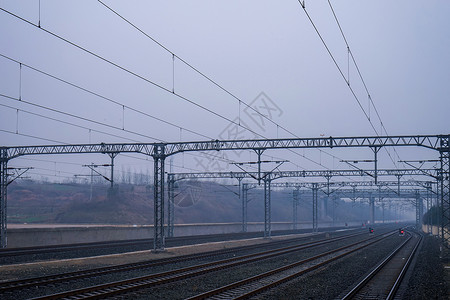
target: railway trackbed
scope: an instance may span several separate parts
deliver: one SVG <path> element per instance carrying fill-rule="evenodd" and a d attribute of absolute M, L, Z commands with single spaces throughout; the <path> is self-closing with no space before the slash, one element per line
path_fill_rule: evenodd
<path fill-rule="evenodd" d="M 151 275 L 120 281 L 113 285 L 126 284 L 136 284 L 136 282 L 148 280 L 154 281 L 162 277 L 168 279 L 161 282 L 179 280 L 188 277 L 215 271 L 215 270 L 227 268 L 264 259 L 272 258 L 281 255 L 305 249 L 333 243 L 339 241 L 357 237 L 367 233 L 356 233 L 354 234 L 349 234 L 335 238 L 330 238 L 312 242 L 305 242 L 305 237 L 281 241 L 274 241 L 267 244 L 247 246 L 220 250 L 165 259 L 155 260 L 138 263 L 121 265 L 53 275 L 16 281 L 7 282 L 0 284 L 0 295 L 13 295 L 16 291 L 32 287 L 34 289 L 40 286 L 44 290 L 46 285 L 54 285 L 60 283 L 72 282 L 78 280 L 85 280 L 117 272 L 126 272 L 131 270 L 144 269 L 149 269 L 158 265 L 165 265 L 173 263 L 199 260 L 206 259 L 210 261 L 217 257 L 228 253 L 228 256 L 235 255 L 241 251 L 261 248 L 278 244 L 278 248 L 256 253 L 243 255 L 197 265 Z M 289 246 L 279 247 L 295 240 L 304 243 Z M 54 298 L 60 298 L 65 296 L 60 294 Z M 156 281 L 160 284 L 160 280 Z"/>
<path fill-rule="evenodd" d="M 411 232 L 407 232 L 408 238 L 374 268 L 371 272 L 358 282 L 354 286 L 341 300 L 356 299 L 394 299 L 396 293 L 413 258 L 422 240 L 422 235 Z"/>
<path fill-rule="evenodd" d="M 144 251 L 153 249 L 153 239 L 136 239 L 132 240 L 123 240 L 83 243 L 53 245 L 17 248 L 4 248 L 0 249 L 0 266 L 51 260 L 58 259 L 68 259 L 116 254 L 138 251 Z M 186 236 L 171 237 L 166 239 L 166 246 L 170 248 L 175 247 L 198 244 L 216 242 L 243 240 L 260 237 L 260 233 L 256 232 L 241 232 L 237 233 Z M 306 233 L 301 231 L 287 231 L 274 231 L 272 236 L 279 236 Z M 316 234 L 317 237 L 331 232 L 324 231 Z"/>
<path fill-rule="evenodd" d="M 315 270 L 357 251 L 370 246 L 383 240 L 394 234 L 390 233 L 374 239 L 369 239 L 319 254 L 297 262 L 236 282 L 189 298 L 189 300 L 208 299 L 246 299 L 261 293 L 302 275 Z"/>
<path fill-rule="evenodd" d="M 234 255 L 240 251 L 250 251 L 254 249 L 258 249 L 263 246 L 256 244 L 250 245 L 218 250 L 175 257 L 124 264 L 78 271 L 70 272 L 11 281 L 0 283 L 0 295 L 6 292 L 32 287 L 42 286 L 75 280 L 116 273 L 144 269 L 150 269 L 158 266 L 183 262 L 207 259 L 211 259 L 233 253 Z M 330 239 L 323 239 L 311 242 L 304 242 L 311 237 L 300 237 L 292 238 L 287 240 L 273 241 L 265 245 L 267 247 L 279 247 L 272 251 L 279 251 L 286 250 L 298 247 L 298 244 L 293 246 L 283 246 L 289 243 L 297 243 L 302 242 L 301 247 L 313 247 L 318 245 L 322 245 L 336 241 L 353 237 L 357 237 L 365 233 L 353 233 Z"/>
<path fill-rule="evenodd" d="M 109 283 L 92 286 L 85 288 L 47 295 L 41 296 L 34 299 L 56 299 L 73 298 L 82 299 L 112 297 L 119 294 L 128 293 L 148 288 L 167 283 L 179 281 L 214 272 L 221 272 L 225 270 L 242 266 L 246 264 L 258 262 L 269 259 L 310 248 L 332 243 L 357 236 L 355 235 L 349 235 L 337 238 L 279 248 L 257 253 L 249 254 L 196 265 L 163 272 Z M 349 249 L 354 249 L 362 248 L 386 238 L 394 233 L 391 232 L 378 238 L 371 237 L 355 243 L 326 252 L 305 261 L 302 263 L 310 262 L 328 256 L 345 256 Z M 360 243 L 364 243 L 363 247 Z"/>

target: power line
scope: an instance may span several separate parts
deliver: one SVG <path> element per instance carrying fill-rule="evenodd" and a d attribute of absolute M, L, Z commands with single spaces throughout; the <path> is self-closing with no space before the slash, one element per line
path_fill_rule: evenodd
<path fill-rule="evenodd" d="M 142 134 L 115 126 L 101 122 L 82 117 L 72 114 L 61 111 L 41 105 L 36 104 L 25 100 L 23 98 L 20 100 L 17 98 L 1 94 L 0 96 L 8 99 L 17 101 L 43 109 L 47 110 L 79 119 L 99 125 L 126 132 L 140 136 L 148 138 L 161 142 L 165 142 L 167 141 L 160 140 L 153 137 Z M 49 117 L 27 111 L 6 105 L 0 104 L 1 106 L 5 106 L 12 109 L 17 109 L 18 111 L 22 111 L 38 116 L 56 121 L 81 128 L 102 133 L 108 135 L 125 139 L 131 140 L 135 142 L 141 142 L 127 138 L 86 127 Z M 225 160 L 213 154 L 208 153 L 204 153 L 205 155 L 210 156 L 228 163 L 235 162 L 232 160 Z M 195 154 L 190 153 L 187 155 L 195 156 L 199 156 Z"/>
<path fill-rule="evenodd" d="M 63 143 L 59 141 L 54 140 L 40 137 L 32 135 L 25 134 L 11 131 L 2 129 L 0 129 L 1 132 L 17 135 L 23 136 L 31 138 L 38 139 L 44 141 L 60 144 L 66 144 L 68 143 Z"/>
<path fill-rule="evenodd" d="M 181 99 L 186 101 L 212 114 L 233 124 L 243 128 L 256 135 L 263 138 L 267 138 L 251 129 L 246 127 L 241 124 L 222 115 L 206 107 L 201 105 L 190 99 L 184 96 L 173 91 L 173 92 L 161 85 L 157 84 L 157 83 L 111 61 L 61 36 L 53 32 L 35 24 L 3 8 L 0 8 L 4 12 L 24 22 L 49 34 L 91 55 L 125 72 L 157 87 L 163 90 L 176 96 Z M 289 151 L 310 161 L 321 166 L 327 168 L 320 163 L 318 163 L 311 159 L 290 149 Z M 281 126 L 280 128 L 282 128 L 292 135 L 298 137 L 294 134 Z M 338 158 L 324 151 L 318 150 L 329 155 L 334 158 Z M 271 120 L 272 123 L 279 125 Z M 246 103 L 241 100 L 237 98 L 239 100 L 246 104 Z M 220 88 L 224 88 L 220 86 Z M 259 112 L 256 113 L 260 114 Z"/>
<path fill-rule="evenodd" d="M 4 55 L 0 53 L 0 56 L 19 64 L 20 64 L 21 68 L 25 66 L 32 70 L 69 85 L 101 98 L 109 101 L 122 107 L 125 107 L 131 110 L 157 120 L 185 131 L 193 133 L 206 138 L 212 139 L 212 138 L 202 134 L 186 128 L 166 121 L 121 103 L 77 85 L 53 75 L 38 69 L 22 62 Z M 58 110 L 30 102 L 23 99 L 0 94 L 0 96 L 4 97 L 9 99 L 18 101 L 57 113 L 64 114 L 71 117 L 81 119 L 85 121 L 92 122 L 98 125 L 101 125 L 113 128 L 114 129 L 124 131 L 152 139 L 157 141 L 164 142 L 164 141 L 156 138 L 144 135 L 131 131 L 127 130 L 123 127 L 114 126 L 100 122 L 90 119 L 78 116 Z M 118 136 L 89 128 L 84 128 L 90 130 L 99 132 L 118 137 Z M 67 124 L 71 124 L 75 126 L 82 127 L 71 123 L 65 122 L 59 120 L 59 121 Z M 215 156 L 204 152 L 205 155 L 210 156 Z M 52 118 L 40 115 L 40 116 L 51 119 Z M 128 138 L 122 137 L 120 137 L 126 139 Z M 188 154 L 191 155 L 196 155 L 192 154 Z"/>
<path fill-rule="evenodd" d="M 277 123 L 268 117 L 252 107 L 240 98 L 230 91 L 208 76 L 179 56 L 172 51 L 154 38 L 145 32 L 126 18 L 100 0 L 97 1 L 120 18 L 138 31 L 151 40 L 163 49 L 172 55 L 172 57 L 176 58 L 197 73 L 230 96 L 238 101 L 238 104 L 242 104 L 253 111 L 261 117 L 267 120 L 271 123 L 277 126 L 293 136 L 296 135 L 281 125 Z"/>
<path fill-rule="evenodd" d="M 192 100 L 182 95 L 172 91 L 165 87 L 157 83 L 113 62 L 113 61 L 107 59 L 102 56 L 95 53 L 65 38 L 51 31 L 37 25 L 3 8 L 0 8 L 4 12 L 24 22 L 49 34 L 89 54 L 119 69 L 156 87 L 162 90 L 174 95 L 179 98 L 205 111 L 222 119 L 233 124 L 241 127 L 260 137 L 264 137 L 258 133 L 251 129 L 239 124 L 235 121 L 216 112 L 204 106 L 199 104 Z"/>
<path fill-rule="evenodd" d="M 81 90 L 101 98 L 125 108 L 125 107 L 130 110 L 144 115 L 164 123 L 188 132 L 207 138 L 211 139 L 213 138 L 202 134 L 178 125 L 171 123 L 129 106 L 99 94 L 75 84 L 63 79 L 38 69 L 22 62 L 9 57 L 2 54 L 0 56 L 19 64 L 22 70 L 22 66 L 25 66 L 37 72 L 59 81 Z M 50 110 L 54 112 L 67 115 L 76 118 L 95 123 L 98 125 L 101 125 L 124 131 L 152 139 L 161 142 L 165 142 L 165 141 L 152 137 L 140 134 L 132 131 L 126 130 L 122 127 L 112 126 L 104 123 L 89 119 L 81 117 L 51 108 L 35 104 L 35 103 L 25 101 L 21 97 L 17 98 L 11 97 L 6 95 L 0 94 L 0 96 L 32 105 L 43 109 Z M 211 156 L 216 157 L 216 156 L 206 153 L 204 155 Z M 87 129 L 97 131 L 90 128 Z M 116 136 L 112 134 L 108 135 Z M 196 156 L 195 154 L 190 154 Z M 123 137 L 121 138 L 128 139 Z"/>
<path fill-rule="evenodd" d="M 357 102 L 360 108 L 377 136 L 380 135 L 371 120 L 370 117 L 365 110 L 350 83 L 349 79 L 346 78 L 341 68 L 337 62 L 334 56 L 321 34 L 308 12 L 307 12 L 305 4 L 298 0 L 304 11 L 307 17 L 314 29 L 321 41 L 328 53 L 335 65 L 345 82 L 346 82 L 349 89 L 354 98 Z M 397 165 L 389 152 L 386 150 L 391 160 L 396 168 L 398 168 Z M 346 40 L 345 35 L 344 39 L 346 43 L 349 53 L 351 53 L 350 49 Z M 339 24 L 339 28 L 341 29 L 341 34 L 344 34 L 341 28 Z M 385 126 L 381 123 L 383 127 Z M 337 17 L 336 20 L 337 22 Z M 355 63 L 356 65 L 356 60 Z"/>
<path fill-rule="evenodd" d="M 100 98 L 117 105 L 121 107 L 140 114 L 171 126 L 190 133 L 209 139 L 213 138 L 195 131 L 173 123 L 167 121 L 150 114 L 137 109 L 113 99 L 110 98 L 78 85 L 46 72 L 30 65 L 7 56 L 0 53 L 0 56 L 4 58 L 14 62 L 20 64 L 21 68 L 24 66 L 39 73 L 47 76 L 56 80 L 83 91 Z"/>
<path fill-rule="evenodd" d="M 40 140 L 59 144 L 63 144 L 68 145 L 68 143 L 63 142 L 46 138 L 40 137 L 33 135 L 26 134 L 18 132 L 11 131 L 3 129 L 0 129 L 0 132 L 9 133 L 7 134 L 17 135 Z M 186 166 L 174 165 L 175 167 L 187 170 L 194 172 L 199 172 L 199 170 L 187 167 Z M 121 154 L 121 156 L 139 160 L 148 161 L 148 160 L 143 158 L 137 157 L 133 157 L 135 156 L 125 154 Z M 34 159 L 29 159 L 28 157 L 28 160 L 32 160 L 45 162 L 52 163 L 61 163 L 63 162 L 51 161 L 42 160 Z M 69 163 L 75 165 L 80 165 L 75 163 L 74 163 Z M 66 162 L 65 162 L 66 164 L 70 164 Z M 24 158 L 19 158 L 22 159 L 26 159 Z"/>
<path fill-rule="evenodd" d="M 351 50 L 342 28 L 330 0 L 328 0 L 328 3 L 332 12 L 338 27 L 340 31 L 346 45 L 349 53 L 355 66 L 359 76 L 367 94 L 368 98 L 372 104 L 373 107 L 382 127 L 383 128 L 387 136 L 389 134 L 386 129 L 379 113 L 372 98 L 365 81 L 363 77 L 359 67 Z M 401 160 L 400 157 L 395 148 L 393 148 L 394 152 L 396 153 L 398 158 Z M 391 159 L 393 162 L 396 167 L 396 163 L 394 162 L 392 156 Z M 386 150 L 389 156 L 391 156 L 389 152 L 389 151 Z"/>
<path fill-rule="evenodd" d="M 139 141 L 124 137 L 98 130 L 79 125 L 65 121 L 43 115 L 33 112 L 3 104 L 0 104 L 0 106 L 23 112 L 32 115 L 36 116 L 50 120 L 61 123 L 87 130 L 96 132 L 119 138 L 138 143 Z M 0 94 L 0 96 L 5 97 L 4 95 Z M 28 103 L 25 100 L 24 103 Z"/>
<path fill-rule="evenodd" d="M 243 100 L 211 78 L 188 62 L 176 54 L 157 40 L 148 34 L 126 18 L 100 0 L 97 1 L 128 24 L 145 36 L 151 40 L 163 49 L 172 55 L 173 58 L 176 58 L 182 62 L 187 66 L 206 79 L 214 85 L 238 101 L 239 106 L 243 104 L 250 109 L 260 116 L 283 130 L 296 138 L 300 138 L 300 137 L 276 122 L 269 118 L 252 107 Z M 322 164 L 310 159 L 303 155 L 300 155 L 304 158 L 314 163 L 324 167 Z M 341 159 L 323 150 L 319 149 L 319 151 L 328 155 L 334 158 Z M 234 124 L 244 128 L 240 123 L 238 124 L 234 123 Z M 299 155 L 298 153 L 292 150 L 290 151 Z M 266 138 L 266 137 L 259 135 L 260 136 Z"/>
<path fill-rule="evenodd" d="M 146 138 L 160 142 L 164 142 L 163 141 L 154 137 L 124 129 L 120 127 L 105 123 L 97 121 L 87 118 L 79 116 L 59 110 L 42 105 L 37 104 L 26 100 L 22 97 L 22 99 L 20 99 L 2 94 L 0 94 L 0 96 L 8 99 L 18 101 L 21 103 L 23 103 L 46 110 L 56 113 L 61 114 L 84 121 L 107 127 L 118 130 L 137 135 Z M 75 125 L 73 126 L 77 126 L 79 125 Z"/>
<path fill-rule="evenodd" d="M 134 108 L 102 95 L 58 77 L 27 64 L 2 54 L 0 56 L 4 58 L 19 64 L 21 68 L 24 66 L 39 73 L 64 83 L 88 93 L 108 101 L 122 107 L 159 121 L 177 128 L 209 139 L 213 139 L 213 138 L 197 132 L 164 120 Z M 100 125 L 111 127 L 110 125 L 100 122 L 73 115 L 65 112 L 42 106 L 21 99 L 21 97 L 17 98 L 11 97 L 6 95 L 0 94 L 0 96 L 14 100 L 16 100 L 45 109 L 51 110 L 58 113 L 65 114 L 72 117 L 77 118 L 96 123 Z M 114 129 L 130 132 L 135 134 L 140 136 L 140 134 L 126 130 L 123 126 L 122 128 L 115 126 L 114 125 Z M 153 137 L 148 137 L 161 142 L 165 142 Z M 209 156 L 212 154 L 205 154 Z M 294 165 L 299 166 L 293 163 Z M 115 135 L 109 134 L 113 136 Z"/>

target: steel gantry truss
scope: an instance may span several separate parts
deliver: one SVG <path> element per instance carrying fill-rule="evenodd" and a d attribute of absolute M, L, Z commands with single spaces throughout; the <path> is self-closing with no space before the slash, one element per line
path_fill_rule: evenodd
<path fill-rule="evenodd" d="M 413 135 L 409 136 L 378 136 L 356 137 L 331 137 L 309 138 L 281 139 L 224 140 L 218 140 L 191 142 L 161 143 L 93 144 L 61 145 L 26 146 L 8 147 L 0 147 L 0 164 L 1 168 L 0 173 L 1 178 L 0 183 L 0 203 L 2 220 L 1 247 L 6 247 L 6 211 L 7 165 L 10 160 L 21 156 L 50 154 L 101 153 L 111 155 L 115 155 L 119 153 L 139 153 L 154 157 L 154 210 L 154 233 L 155 242 L 154 250 L 163 250 L 165 245 L 164 236 L 164 166 L 165 158 L 176 153 L 198 151 L 244 150 L 249 149 L 261 153 L 266 150 L 273 149 L 302 149 L 325 148 L 367 148 L 378 150 L 383 147 L 404 146 L 410 146 L 423 147 L 438 151 L 440 155 L 441 167 L 439 179 L 443 221 L 442 226 L 443 239 L 448 239 L 447 234 L 449 230 L 449 193 L 450 185 L 449 181 L 450 167 L 450 135 Z M 373 176 L 377 177 L 378 171 Z"/>
<path fill-rule="evenodd" d="M 257 172 L 214 172 L 192 173 L 168 173 L 168 193 L 169 197 L 168 201 L 169 211 L 168 232 L 169 236 L 173 236 L 174 221 L 174 186 L 175 182 L 188 179 L 215 179 L 224 178 L 231 179 L 236 178 L 239 182 L 239 198 L 242 204 L 242 228 L 245 233 L 247 229 L 247 191 L 251 188 L 256 188 L 259 184 L 242 183 L 243 178 L 252 179 L 262 179 L 264 183 L 264 238 L 270 238 L 271 234 L 271 186 L 280 187 L 287 187 L 308 188 L 312 190 L 313 200 L 313 231 L 318 231 L 318 190 L 326 188 L 324 192 L 328 196 L 337 190 L 330 191 L 330 187 L 334 188 L 351 187 L 358 187 L 362 186 L 367 187 L 377 188 L 379 193 L 381 187 L 387 187 L 396 186 L 397 198 L 401 193 L 400 186 L 420 186 L 424 188 L 431 188 L 431 182 L 427 181 L 400 181 L 400 178 L 404 175 L 421 175 L 426 174 L 436 179 L 436 169 L 430 169 L 419 170 L 415 169 L 382 169 L 378 171 L 378 176 L 396 176 L 398 181 L 376 182 L 371 181 L 343 182 L 329 182 L 333 176 L 363 176 L 365 175 L 373 177 L 375 171 L 367 170 L 329 170 L 307 171 L 286 171 L 268 172 L 259 177 Z M 327 179 L 327 182 L 315 183 L 284 183 L 280 184 L 272 183 L 273 180 L 283 178 L 289 178 L 306 177 L 323 177 Z M 368 197 L 372 200 L 371 211 L 371 222 L 374 222 L 374 197 Z M 353 190 L 354 195 L 356 190 Z"/>
<path fill-rule="evenodd" d="M 315 233 L 318 229 L 318 193 L 320 190 L 326 195 L 333 194 L 334 196 L 343 198 L 348 197 L 364 198 L 369 199 L 370 221 L 372 225 L 375 221 L 375 198 L 377 197 L 380 201 L 385 198 L 394 199 L 413 199 L 413 203 L 416 208 L 416 227 L 422 223 L 423 207 L 422 199 L 428 199 L 432 182 L 428 181 L 402 181 L 400 190 L 389 188 L 392 186 L 397 186 L 399 182 L 389 181 L 382 181 L 375 185 L 374 182 L 361 181 L 347 182 L 297 182 L 275 183 L 271 184 L 272 188 L 294 188 L 293 199 L 294 212 L 293 223 L 296 224 L 297 218 L 295 214 L 297 205 L 294 203 L 299 200 L 298 189 L 305 188 L 310 191 L 309 197 L 312 199 L 312 228 Z M 248 190 L 260 187 L 257 183 L 243 183 L 243 191 L 244 199 L 248 198 L 247 194 Z M 269 216 L 265 218 L 265 222 L 270 222 L 270 216 L 271 211 L 270 202 L 265 201 L 265 211 Z M 265 225 L 265 229 L 270 231 L 263 233 L 265 237 L 271 237 L 270 224 Z M 333 189 L 329 190 L 330 185 Z M 364 187 L 358 189 L 355 187 Z"/>
<path fill-rule="evenodd" d="M 328 179 L 339 176 L 350 177 L 354 176 L 361 177 L 367 176 L 375 178 L 375 170 L 313 170 L 291 171 L 283 171 L 269 172 L 261 174 L 257 172 L 212 172 L 190 173 L 170 173 L 167 175 L 168 181 L 168 232 L 168 236 L 173 237 L 174 221 L 174 188 L 175 182 L 182 180 L 195 179 L 217 179 L 222 178 L 237 179 L 239 183 L 239 192 L 241 192 L 242 182 L 243 178 L 250 179 L 261 180 L 270 185 L 271 181 L 281 178 L 296 178 L 323 177 Z M 436 178 L 438 170 L 433 169 L 382 169 L 377 171 L 377 176 L 395 176 L 399 179 L 397 185 L 399 186 L 401 177 L 407 175 L 413 176 L 422 175 L 427 175 Z M 265 199 L 265 209 L 267 213 L 265 220 L 269 224 L 270 214 L 270 209 L 269 204 L 270 200 L 267 196 Z M 242 220 L 246 219 L 247 202 L 240 196 L 242 204 Z M 243 231 L 247 232 L 247 223 L 243 221 Z M 270 232 L 265 232 L 266 236 L 270 235 Z M 267 230 L 270 225 L 266 225 Z"/>

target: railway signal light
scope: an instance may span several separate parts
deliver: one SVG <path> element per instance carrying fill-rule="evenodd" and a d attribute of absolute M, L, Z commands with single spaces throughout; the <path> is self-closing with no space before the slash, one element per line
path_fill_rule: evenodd
<path fill-rule="evenodd" d="M 404 230 L 403 229 L 399 229 L 399 235 L 402 236 L 404 235 Z"/>
<path fill-rule="evenodd" d="M 374 232 L 373 228 L 369 228 L 369 233 L 371 234 L 375 233 Z"/>

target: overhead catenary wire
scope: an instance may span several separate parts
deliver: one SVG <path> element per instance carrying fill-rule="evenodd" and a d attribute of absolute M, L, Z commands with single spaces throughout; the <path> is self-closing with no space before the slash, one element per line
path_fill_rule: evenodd
<path fill-rule="evenodd" d="M 151 40 L 163 49 L 172 55 L 173 58 L 177 57 L 176 58 L 190 68 L 224 92 L 231 96 L 233 98 L 238 101 L 239 111 L 238 123 L 233 122 L 233 124 L 237 125 L 242 128 L 247 129 L 245 126 L 241 126 L 240 117 L 240 108 L 241 104 L 250 109 L 258 115 L 264 119 L 277 126 L 277 138 L 278 136 L 278 129 L 282 128 L 281 129 L 293 136 L 297 138 L 301 138 L 299 136 L 287 129 L 270 118 L 257 110 L 243 100 L 211 78 L 188 62 L 176 54 L 157 40 L 148 34 L 126 18 L 100 0 L 98 2 L 131 26 L 145 36 Z M 290 149 L 289 151 L 295 153 L 312 162 L 323 167 L 324 167 L 321 162 L 317 162 L 313 160 Z M 334 159 L 341 159 L 321 149 L 317 149 L 320 153 L 324 153 L 330 156 Z M 266 137 L 259 135 L 260 136 L 266 138 Z M 173 75 L 174 77 L 174 70 Z"/>
<path fill-rule="evenodd" d="M 21 66 L 25 66 L 35 71 L 54 79 L 62 82 L 76 88 L 113 103 L 121 106 L 130 110 L 164 123 L 180 129 L 181 130 L 183 129 L 188 132 L 193 133 L 206 138 L 212 139 L 213 138 L 202 134 L 186 128 L 166 121 L 136 109 L 127 105 L 121 103 L 77 85 L 53 75 L 48 73 L 9 57 L 2 54 L 0 56 L 17 63 Z M 2 94 L 0 94 L 0 97 L 4 97 L 13 100 L 15 100 L 44 109 L 69 116 L 75 118 L 94 123 L 98 125 L 106 126 L 114 129 L 119 130 L 155 140 L 159 142 L 168 142 L 163 140 L 145 135 L 140 134 L 133 131 L 126 130 L 123 125 L 122 128 L 93 120 L 51 108 L 33 103 L 33 102 L 26 101 L 20 98 L 17 98 Z M 210 156 L 217 158 L 217 156 L 208 153 L 204 153 L 205 155 Z M 100 132 L 100 131 L 89 128 L 85 128 L 90 130 Z M 107 135 L 116 136 L 111 134 Z M 194 154 L 188 154 L 191 155 L 196 155 Z M 134 140 L 136 142 L 140 142 L 135 140 Z M 102 132 L 106 134 L 108 133 Z"/>
<path fill-rule="evenodd" d="M 315 31 L 325 48 L 344 81 L 345 81 L 353 97 L 356 101 L 358 105 L 363 113 L 377 136 L 381 136 L 379 135 L 383 133 L 381 131 L 380 134 L 371 120 L 370 117 L 362 105 L 362 104 L 354 89 L 352 87 L 348 79 L 339 65 L 334 56 L 317 27 L 307 10 L 305 4 L 298 0 L 309 21 L 313 27 Z M 387 149 L 385 149 L 392 162 L 396 168 L 398 168 L 396 163 Z M 344 35 L 344 39 L 348 50 L 351 54 L 350 48 Z M 341 34 L 343 34 L 342 28 L 338 25 L 341 30 Z M 354 58 L 352 54 L 351 57 Z M 368 93 L 369 97 L 371 95 Z M 383 127 L 385 126 L 381 123 Z M 333 13 L 335 16 L 334 10 Z M 336 19 L 337 22 L 337 16 Z M 381 117 L 380 120 L 381 122 Z"/>
<path fill-rule="evenodd" d="M 180 129 L 180 131 L 184 129 L 185 131 L 196 134 L 200 136 L 212 139 L 211 137 L 206 136 L 202 134 L 186 128 L 166 121 L 141 111 L 134 108 L 102 95 L 70 82 L 61 78 L 48 73 L 34 67 L 2 54 L 0 56 L 19 64 L 27 67 L 32 70 L 64 83 L 93 95 L 101 98 L 125 108 L 125 107 L 135 112 L 139 113 Z M 14 100 L 19 100 L 23 103 L 40 107 L 40 108 L 67 115 L 76 118 L 80 118 L 86 121 L 94 122 L 100 125 L 111 127 L 110 125 L 100 122 L 81 117 L 51 108 L 43 106 L 37 104 L 13 97 L 1 94 L 0 96 Z M 123 125 L 121 129 L 113 125 L 114 129 L 126 131 Z M 157 139 L 158 138 L 148 137 L 161 142 L 165 142 L 165 141 Z M 212 155 L 208 153 L 203 154 L 210 156 Z M 298 167 L 300 167 L 294 163 L 290 162 Z M 138 133 L 132 132 L 133 133 L 139 135 Z M 89 130 L 94 130 L 89 128 Z M 115 135 L 109 134 L 113 136 Z"/>
<path fill-rule="evenodd" d="M 18 135 L 30 138 L 32 138 L 44 141 L 60 144 L 68 144 L 66 143 L 62 143 L 62 142 L 51 139 L 40 137 L 32 135 L 22 133 L 18 132 L 10 131 L 11 130 L 0 129 L 0 132 L 9 133 L 9 134 Z"/>
<path fill-rule="evenodd" d="M 179 56 L 172 51 L 154 38 L 148 34 L 126 18 L 100 0 L 97 1 L 120 18 L 145 36 L 150 39 L 166 51 L 171 54 L 173 58 L 176 58 L 208 81 L 233 98 L 238 101 L 239 106 L 242 102 L 243 105 L 251 110 L 261 117 L 292 135 L 295 136 L 295 134 L 290 131 L 267 116 L 263 114 L 241 99 L 233 93 L 205 74 L 184 59 Z M 240 126 L 240 123 L 236 124 Z"/>
<path fill-rule="evenodd" d="M 72 123 L 47 116 L 37 113 L 26 110 L 13 107 L 8 105 L 2 104 L 0 102 L 0 106 L 12 109 L 14 109 L 18 112 L 20 111 L 25 113 L 43 118 L 57 122 L 76 127 L 83 129 L 88 130 L 107 135 L 114 137 L 120 138 L 126 140 L 137 143 L 140 142 L 140 141 L 121 136 L 106 132 L 90 128 Z M 4 97 L 4 95 L 0 94 L 1 97 Z M 17 134 L 18 130 L 16 130 Z"/>
<path fill-rule="evenodd" d="M 341 25 L 338 19 L 330 0 L 328 0 L 328 3 L 332 12 L 337 25 L 340 31 L 344 41 L 346 45 L 350 56 L 356 69 L 360 79 L 362 83 L 367 94 L 368 98 L 374 109 L 382 128 L 386 134 L 387 135 L 389 135 L 385 127 L 377 108 L 372 98 L 366 83 L 354 56 L 352 51 L 351 50 L 348 42 Z M 394 147 L 393 149 L 399 159 L 401 160 L 400 156 L 399 155 Z M 370 120 L 370 104 L 369 106 L 369 122 Z M 390 153 L 386 150 L 389 156 L 390 156 Z M 393 161 L 395 167 L 396 165 L 397 164 Z M 391 156 L 391 160 L 393 160 L 393 159 Z"/>
<path fill-rule="evenodd" d="M 41 108 L 47 110 L 75 118 L 80 119 L 84 121 L 95 123 L 95 124 L 130 133 L 144 137 L 156 140 L 159 142 L 167 142 L 163 140 L 159 140 L 155 138 L 128 130 L 124 130 L 119 127 L 89 119 L 65 112 L 57 110 L 44 106 L 33 103 L 22 99 L 20 102 Z M 36 113 L 13 107 L 8 105 L 0 104 L 0 106 L 6 107 L 11 109 L 15 109 L 37 116 L 51 120 L 80 128 L 97 132 L 107 135 L 124 139 L 134 142 L 139 143 L 142 141 L 132 139 L 98 130 L 90 128 L 69 122 L 46 116 Z M 209 156 L 226 163 L 231 163 L 236 162 L 229 159 L 225 159 L 217 155 L 215 155 L 210 153 L 200 152 L 207 156 Z M 12 100 L 19 101 L 18 99 L 7 95 L 0 94 L 0 96 Z M 195 156 L 199 156 L 193 153 L 188 153 L 188 155 Z M 17 129 L 15 133 L 18 133 Z M 55 141 L 53 140 L 48 140 L 49 141 Z M 185 167 L 182 168 L 186 169 Z"/>
<path fill-rule="evenodd" d="M 24 18 L 5 9 L 0 7 L 0 10 L 28 24 L 53 36 L 93 56 L 119 69 L 156 87 L 162 90 L 172 94 L 185 101 L 207 112 L 232 124 L 237 125 L 244 128 L 250 132 L 260 137 L 264 138 L 263 136 L 250 128 L 240 125 L 235 121 L 221 114 L 216 112 L 211 109 L 199 104 L 192 100 L 178 93 L 174 92 L 167 88 L 157 83 L 122 66 L 108 59 L 69 40 L 53 32 L 42 27 L 38 27 L 37 25 L 30 21 Z"/>
<path fill-rule="evenodd" d="M 35 24 L 5 9 L 0 8 L 4 12 L 24 22 L 41 30 L 81 50 L 89 54 L 126 72 L 167 92 L 171 92 L 169 89 L 156 83 L 149 79 L 142 76 L 103 57 L 63 37 L 49 30 L 42 27 L 43 26 L 39 27 Z M 251 129 L 244 126 L 234 121 L 204 106 L 200 105 L 194 101 L 180 94 L 176 93 L 171 93 L 184 100 L 206 111 L 235 125 L 239 126 L 263 138 L 267 138 Z M 314 163 L 326 168 L 326 167 L 319 163 L 305 156 L 290 149 L 291 152 L 304 158 Z M 337 157 L 329 154 L 325 151 L 319 150 L 335 158 Z"/>
<path fill-rule="evenodd" d="M 21 68 L 24 66 L 32 70 L 56 80 L 78 89 L 97 97 L 117 105 L 121 107 L 153 119 L 176 128 L 182 129 L 187 132 L 194 134 L 207 139 L 212 139 L 212 137 L 207 136 L 198 132 L 187 128 L 157 117 L 151 114 L 147 113 L 125 104 L 106 96 L 100 94 L 88 89 L 81 86 L 68 81 L 37 68 L 30 65 L 22 62 L 0 53 L 0 57 L 7 59 L 16 63 L 20 64 Z"/>
<path fill-rule="evenodd" d="M 103 99 L 107 101 L 115 104 L 123 108 L 123 110 L 126 108 L 132 111 L 143 115 L 164 123 L 171 126 L 178 128 L 187 132 L 195 134 L 205 138 L 212 139 L 213 138 L 192 130 L 176 124 L 167 121 L 127 105 L 95 92 L 81 86 L 68 81 L 32 66 L 28 64 L 22 62 L 0 53 L 0 57 L 4 58 L 19 64 L 39 73 L 61 82 L 95 96 Z M 67 113 L 60 111 L 54 110 L 51 108 L 46 108 L 41 106 L 41 108 L 52 110 L 59 113 L 71 115 Z M 0 96 L 12 99 L 17 100 L 17 98 L 11 97 L 6 95 L 0 94 Z M 21 101 L 31 105 L 35 105 L 34 103 L 25 101 Z M 165 141 L 155 138 L 151 138 L 160 142 L 165 142 Z M 104 123 L 91 120 L 97 124 Z M 126 131 L 123 125 L 121 130 Z M 211 155 L 205 153 L 207 156 Z M 120 129 L 118 127 L 114 129 Z M 74 117 L 79 117 L 70 115 Z M 294 163 L 294 165 L 299 166 Z"/>

